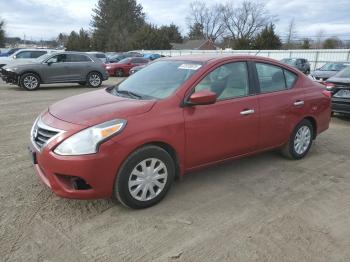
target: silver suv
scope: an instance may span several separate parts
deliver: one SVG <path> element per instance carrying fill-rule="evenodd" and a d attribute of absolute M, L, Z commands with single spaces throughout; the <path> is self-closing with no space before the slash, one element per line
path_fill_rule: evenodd
<path fill-rule="evenodd" d="M 99 87 L 103 81 L 108 79 L 108 74 L 101 60 L 95 57 L 85 53 L 75 52 L 62 52 L 44 56 L 37 59 L 33 62 L 24 64 L 11 64 L 0 69 L 0 75 L 3 81 L 17 85 L 31 91 L 39 88 L 40 84 L 65 83 L 78 83 L 81 85 L 87 85 L 91 87 Z"/>

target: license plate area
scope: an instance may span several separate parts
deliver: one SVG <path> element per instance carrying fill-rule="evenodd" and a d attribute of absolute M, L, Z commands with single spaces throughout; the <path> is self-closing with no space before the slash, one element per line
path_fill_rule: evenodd
<path fill-rule="evenodd" d="M 34 151 L 29 147 L 28 146 L 29 156 L 31 161 L 33 165 L 36 165 L 37 163 L 37 153 Z"/>

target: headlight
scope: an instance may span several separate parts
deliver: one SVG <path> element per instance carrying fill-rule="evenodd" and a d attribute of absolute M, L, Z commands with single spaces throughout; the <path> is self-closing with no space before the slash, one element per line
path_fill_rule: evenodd
<path fill-rule="evenodd" d="M 121 119 L 117 119 L 100 124 L 83 130 L 73 135 L 62 142 L 54 151 L 57 155 L 80 155 L 93 154 L 97 152 L 100 144 L 105 141 L 112 136 L 122 131 L 125 126 L 127 121 Z"/>

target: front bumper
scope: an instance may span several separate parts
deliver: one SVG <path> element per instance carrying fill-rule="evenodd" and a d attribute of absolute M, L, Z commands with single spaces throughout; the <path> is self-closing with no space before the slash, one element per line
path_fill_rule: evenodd
<path fill-rule="evenodd" d="M 337 113 L 350 114 L 350 98 L 342 98 L 332 97 L 332 111 Z"/>
<path fill-rule="evenodd" d="M 76 130 L 78 126 L 56 119 L 48 113 L 41 119 L 49 125 L 51 123 L 57 123 L 55 126 L 66 131 L 51 141 L 40 150 L 31 142 L 29 146 L 29 150 L 31 154 L 36 174 L 56 195 L 66 198 L 87 199 L 108 198 L 112 196 L 114 183 L 117 172 L 123 160 L 123 156 L 126 154 L 123 147 L 112 140 L 107 141 L 101 145 L 98 153 L 89 155 L 77 156 L 61 156 L 54 153 L 53 151 L 58 144 L 64 139 L 77 132 L 71 130 Z M 79 129 L 83 129 L 80 125 Z"/>
<path fill-rule="evenodd" d="M 0 69 L 0 76 L 1 78 L 4 82 L 9 83 L 18 84 L 18 74 L 14 72 L 5 70 L 6 69 Z"/>

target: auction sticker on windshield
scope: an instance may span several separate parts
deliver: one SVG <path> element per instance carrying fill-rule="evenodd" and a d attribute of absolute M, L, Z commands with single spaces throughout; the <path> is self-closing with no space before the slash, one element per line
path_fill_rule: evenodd
<path fill-rule="evenodd" d="M 193 70 L 197 70 L 203 65 L 197 64 L 183 64 L 179 66 L 178 69 Z"/>

